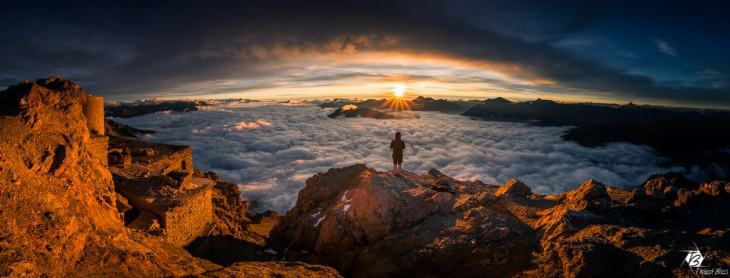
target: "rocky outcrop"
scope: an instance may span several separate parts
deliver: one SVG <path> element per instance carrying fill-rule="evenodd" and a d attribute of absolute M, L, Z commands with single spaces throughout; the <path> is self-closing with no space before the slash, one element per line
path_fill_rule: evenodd
<path fill-rule="evenodd" d="M 5 106 L 17 106 L 16 113 L 0 117 L 0 178 L 0 275 L 62 276 L 74 273 L 78 275 L 120 275 L 124 276 L 149 274 L 155 276 L 200 273 L 217 268 L 214 264 L 191 257 L 183 250 L 156 239 L 125 229 L 116 207 L 116 196 L 110 173 L 100 161 L 92 157 L 88 147 L 91 136 L 83 109 L 89 97 L 76 83 L 52 77 L 11 87 L 0 94 Z"/>
<path fill-rule="evenodd" d="M 508 196 L 520 196 L 524 197 L 531 194 L 531 189 L 524 184 L 518 180 L 513 178 L 503 185 L 496 190 L 495 194 L 497 197 Z"/>
<path fill-rule="evenodd" d="M 0 276 L 61 277 L 67 276 L 82 277 L 149 277 L 206 275 L 210 276 L 283 275 L 321 275 L 337 276 L 336 272 L 326 267 L 275 262 L 241 263 L 227 268 L 190 255 L 185 249 L 173 245 L 159 237 L 147 232 L 125 227 L 122 210 L 131 209 L 130 201 L 115 192 L 115 185 L 105 160 L 97 155 L 101 150 L 106 158 L 106 141 L 98 140 L 104 138 L 103 116 L 97 109 L 100 99 L 84 92 L 78 84 L 56 77 L 15 85 L 0 93 L 0 189 Z"/>
<path fill-rule="evenodd" d="M 247 229 L 251 221 L 246 214 L 247 210 L 247 203 L 240 199 L 241 192 L 236 184 L 231 183 L 221 180 L 215 173 L 211 172 L 203 173 L 196 170 L 193 176 L 215 180 L 212 193 L 212 199 L 214 211 L 214 225 L 210 235 L 213 236 L 231 236 L 236 239 L 260 242 L 264 239 L 256 238 L 252 238 L 251 233 Z"/>
<path fill-rule="evenodd" d="M 730 220 L 725 212 L 730 208 L 730 184 L 722 181 L 702 184 L 685 184 L 683 179 L 673 174 L 653 176 L 637 189 L 619 189 L 590 179 L 572 191 L 557 195 L 532 194 L 528 186 L 514 179 L 501 186 L 489 185 L 476 181 L 458 181 L 433 170 L 426 174 L 416 174 L 404 171 L 399 175 L 376 171 L 363 165 L 354 165 L 314 176 L 300 192 L 296 205 L 280 221 L 271 233 L 271 243 L 287 258 L 329 265 L 352 277 L 411 276 L 493 277 L 522 276 L 540 277 L 667 276 L 683 276 L 689 273 L 686 265 L 682 265 L 685 250 L 696 246 L 709 251 L 703 265 L 726 268 L 730 255 Z M 674 187 L 680 188 L 672 195 L 655 196 L 656 189 Z"/>

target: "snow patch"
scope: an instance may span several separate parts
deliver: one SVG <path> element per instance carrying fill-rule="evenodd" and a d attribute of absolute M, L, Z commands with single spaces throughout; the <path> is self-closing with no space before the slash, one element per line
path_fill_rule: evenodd
<path fill-rule="evenodd" d="M 349 190 L 346 190 L 343 194 L 340 200 L 340 202 L 342 202 L 344 204 L 342 210 L 343 212 L 347 212 L 350 208 L 351 206 L 350 201 L 351 203 L 352 199 L 347 199 L 347 194 Z"/>
<path fill-rule="evenodd" d="M 313 226 L 315 227 L 319 226 L 322 221 L 326 218 L 326 214 L 325 216 L 320 217 Z"/>
<path fill-rule="evenodd" d="M 347 194 L 349 190 L 346 190 L 343 194 L 340 200 L 342 202 L 346 202 L 351 200 L 347 200 L 346 197 Z"/>
<path fill-rule="evenodd" d="M 276 255 L 277 253 L 276 251 L 270 248 L 263 251 L 266 253 L 270 253 L 268 254 Z"/>

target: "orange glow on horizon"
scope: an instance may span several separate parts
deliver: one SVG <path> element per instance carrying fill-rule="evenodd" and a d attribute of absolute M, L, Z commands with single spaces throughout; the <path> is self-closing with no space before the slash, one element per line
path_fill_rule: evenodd
<path fill-rule="evenodd" d="M 392 107 L 399 109 L 406 109 L 408 101 L 404 100 L 417 96 L 428 96 L 444 98 L 480 99 L 500 96 L 515 99 L 551 98 L 550 93 L 541 91 L 542 87 L 559 87 L 556 81 L 536 74 L 526 67 L 517 64 L 498 61 L 469 60 L 444 54 L 421 51 L 387 50 L 355 50 L 343 52 L 326 49 L 307 48 L 290 50 L 289 55 L 280 55 L 281 63 L 293 71 L 288 74 L 276 75 L 258 80 L 237 79 L 233 78 L 190 84 L 183 86 L 168 97 L 181 96 L 192 97 L 272 99 L 361 98 L 387 98 L 404 99 L 399 101 L 392 101 Z M 522 86 L 519 91 L 505 86 L 510 84 Z M 561 100 L 567 98 L 577 98 L 576 94 L 568 97 L 560 96 Z M 215 88 L 218 92 L 206 94 L 211 88 Z M 287 48 L 283 47 L 275 52 L 286 52 Z"/>

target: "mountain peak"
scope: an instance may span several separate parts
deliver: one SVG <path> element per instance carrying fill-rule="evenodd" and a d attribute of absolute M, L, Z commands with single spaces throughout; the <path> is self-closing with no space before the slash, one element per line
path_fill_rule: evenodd
<path fill-rule="evenodd" d="M 488 99 L 483 102 L 486 104 L 512 104 L 512 102 L 502 97 L 498 97 L 496 98 Z"/>

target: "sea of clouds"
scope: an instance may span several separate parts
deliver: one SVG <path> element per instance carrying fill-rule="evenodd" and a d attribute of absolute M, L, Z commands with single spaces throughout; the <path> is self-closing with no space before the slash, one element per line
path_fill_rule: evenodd
<path fill-rule="evenodd" d="M 615 186 L 625 187 L 638 185 L 650 175 L 670 171 L 687 172 L 681 168 L 663 168 L 657 165 L 665 161 L 649 147 L 621 143 L 595 148 L 586 148 L 559 138 L 568 128 L 560 127 L 535 127 L 520 123 L 491 122 L 471 119 L 463 116 L 430 112 L 412 112 L 418 117 L 390 120 L 363 118 L 326 118 L 331 109 L 321 109 L 313 104 L 293 105 L 273 103 L 239 103 L 235 102 L 202 107 L 199 111 L 180 113 L 157 113 L 126 119 L 114 119 L 137 128 L 155 130 L 156 134 L 148 135 L 143 139 L 165 143 L 189 145 L 193 147 L 195 167 L 205 171 L 214 171 L 224 179 L 239 184 L 244 198 L 258 202 L 257 210 L 273 209 L 283 214 L 294 205 L 299 190 L 304 187 L 306 178 L 334 167 L 342 167 L 360 163 L 379 170 L 391 170 L 392 164 L 389 143 L 396 131 L 401 131 L 407 144 L 403 168 L 410 171 L 423 172 L 435 168 L 452 177 L 465 180 L 477 179 L 490 184 L 499 185 L 513 177 L 518 178 L 538 193 L 549 194 L 570 190 L 590 178 Z"/>

